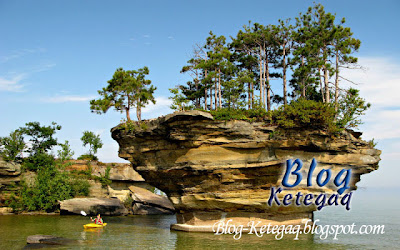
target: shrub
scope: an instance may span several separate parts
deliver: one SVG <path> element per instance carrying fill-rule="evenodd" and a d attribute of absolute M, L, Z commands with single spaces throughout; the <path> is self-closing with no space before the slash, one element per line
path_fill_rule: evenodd
<path fill-rule="evenodd" d="M 63 200 L 71 198 L 77 195 L 89 195 L 89 183 L 83 179 L 73 179 L 68 172 L 61 171 L 54 165 L 43 166 L 38 169 L 36 178 L 34 184 L 30 187 L 24 180 L 21 184 L 21 188 L 19 191 L 18 196 L 14 196 L 10 201 L 9 204 L 13 209 L 31 211 L 40 210 L 48 212 L 54 211 L 57 209 L 59 200 Z"/>
<path fill-rule="evenodd" d="M 94 155 L 88 154 L 84 154 L 80 156 L 76 159 L 81 160 L 85 160 L 94 161 L 98 161 L 98 157 Z"/>
<path fill-rule="evenodd" d="M 54 156 L 52 155 L 47 154 L 47 153 L 40 152 L 23 159 L 23 166 L 24 168 L 32 171 L 36 171 L 41 167 L 45 168 L 45 167 L 54 165 L 55 161 Z"/>
<path fill-rule="evenodd" d="M 321 129 L 325 129 L 335 133 L 338 129 L 334 121 L 336 112 L 332 105 L 314 101 L 310 100 L 298 99 L 300 100 L 293 101 L 288 105 L 282 106 L 272 112 L 272 119 L 279 127 L 286 128 L 304 128 Z"/>
<path fill-rule="evenodd" d="M 4 160 L 9 161 L 16 161 L 18 157 L 20 157 L 25 147 L 24 139 L 20 130 L 16 130 L 12 132 L 11 132 L 9 136 L 5 137 L 0 137 L 0 156 L 2 156 Z"/>

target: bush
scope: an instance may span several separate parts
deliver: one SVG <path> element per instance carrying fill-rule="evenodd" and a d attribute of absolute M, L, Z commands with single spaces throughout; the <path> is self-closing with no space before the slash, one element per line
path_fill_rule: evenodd
<path fill-rule="evenodd" d="M 33 171 L 37 171 L 41 166 L 45 167 L 54 165 L 55 161 L 54 156 L 50 155 L 46 153 L 37 153 L 23 159 L 23 167 L 26 169 Z"/>
<path fill-rule="evenodd" d="M 98 161 L 98 157 L 94 155 L 88 154 L 84 154 L 80 156 L 76 159 L 81 160 L 85 160 L 94 161 Z"/>
<path fill-rule="evenodd" d="M 209 111 L 213 116 L 215 120 L 248 120 L 246 121 L 264 120 L 269 119 L 270 115 L 268 111 L 267 111 L 263 108 L 252 109 L 248 110 L 242 109 L 235 109 L 223 108 L 221 109 Z"/>
<path fill-rule="evenodd" d="M 57 209 L 59 200 L 69 199 L 77 195 L 89 195 L 89 184 L 87 180 L 71 178 L 68 172 L 61 171 L 54 165 L 48 165 L 43 167 L 38 168 L 36 178 L 34 184 L 31 186 L 24 182 L 21 183 L 21 188 L 19 191 L 18 196 L 14 196 L 9 203 L 10 206 L 17 211 L 19 210 L 32 211 L 39 210 L 49 212 L 55 211 Z"/>
<path fill-rule="evenodd" d="M 282 106 L 272 112 L 272 119 L 279 127 L 286 128 L 302 128 L 321 129 L 325 129 L 331 132 L 339 130 L 334 121 L 336 112 L 333 106 L 329 104 L 314 101 L 310 100 L 298 99 L 300 100 L 293 101 L 288 105 Z"/>

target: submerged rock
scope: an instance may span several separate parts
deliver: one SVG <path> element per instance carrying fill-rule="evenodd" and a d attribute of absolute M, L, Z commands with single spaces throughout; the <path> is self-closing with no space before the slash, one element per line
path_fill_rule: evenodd
<path fill-rule="evenodd" d="M 47 247 L 42 245 L 70 245 L 80 243 L 76 240 L 74 240 L 56 236 L 50 235 L 32 235 L 27 237 L 27 242 L 28 246 L 31 244 L 35 246 L 36 247 Z M 32 246 L 28 247 L 31 248 Z"/>
<path fill-rule="evenodd" d="M 83 211 L 90 215 L 96 215 L 98 214 L 110 216 L 114 216 L 127 215 L 128 211 L 120 201 L 121 200 L 110 198 L 112 199 L 104 198 L 74 198 L 68 200 L 60 201 L 60 214 L 79 214 Z"/>
<path fill-rule="evenodd" d="M 332 181 L 321 187 L 315 185 L 315 176 L 323 169 L 331 169 L 333 178 L 342 169 L 352 169 L 352 174 L 349 191 L 355 190 L 361 175 L 376 170 L 378 166 L 380 152 L 364 141 L 360 139 L 360 135 L 348 130 L 334 136 L 322 130 L 304 129 L 282 130 L 276 127 L 259 122 L 235 121 L 215 121 L 209 113 L 197 111 L 176 113 L 146 122 L 146 130 L 127 131 L 121 125 L 111 129 L 112 137 L 119 143 L 119 156 L 131 162 L 135 170 L 150 184 L 165 192 L 172 202 L 177 212 L 177 223 L 174 228 L 181 230 L 200 231 L 210 231 L 213 224 L 221 220 L 233 219 L 234 223 L 245 225 L 251 221 L 260 221 L 264 224 L 301 224 L 302 220 L 312 218 L 312 214 L 316 209 L 316 205 L 304 206 L 288 206 L 268 205 L 267 202 L 271 194 L 271 188 L 281 186 L 286 160 L 299 158 L 304 164 L 301 173 L 305 176 L 295 188 L 284 188 L 278 197 L 299 192 L 306 194 L 336 194 L 337 190 Z M 307 186 L 306 174 L 313 158 L 319 162 L 312 175 L 314 183 L 312 186 Z"/>

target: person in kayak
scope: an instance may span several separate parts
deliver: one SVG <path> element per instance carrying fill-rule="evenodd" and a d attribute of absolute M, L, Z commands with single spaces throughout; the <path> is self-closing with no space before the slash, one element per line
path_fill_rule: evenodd
<path fill-rule="evenodd" d="M 94 223 L 99 225 L 103 225 L 103 221 L 99 213 L 98 216 L 94 219 L 91 217 L 89 218 L 93 221 L 95 222 Z"/>

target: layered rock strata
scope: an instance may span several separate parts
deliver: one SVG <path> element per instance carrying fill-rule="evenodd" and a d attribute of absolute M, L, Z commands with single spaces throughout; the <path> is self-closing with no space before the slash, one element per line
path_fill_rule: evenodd
<path fill-rule="evenodd" d="M 232 219 L 234 224 L 245 225 L 252 221 L 259 221 L 263 224 L 299 224 L 304 219 L 311 217 L 317 206 L 275 205 L 269 206 L 267 202 L 271 192 L 271 187 L 280 187 L 285 169 L 285 162 L 289 159 L 301 159 L 304 164 L 301 172 L 304 178 L 295 188 L 286 188 L 277 196 L 281 198 L 288 193 L 316 194 L 324 193 L 333 194 L 338 192 L 332 181 L 320 188 L 316 185 L 308 186 L 306 178 L 311 161 L 314 157 L 318 163 L 312 179 L 315 184 L 315 176 L 322 169 L 331 169 L 333 178 L 341 169 L 352 169 L 352 176 L 349 191 L 355 189 L 361 175 L 378 169 L 380 151 L 375 149 L 360 138 L 360 133 L 345 131 L 335 136 L 322 130 L 300 129 L 284 130 L 261 122 L 233 121 L 215 121 L 209 113 L 197 111 L 174 113 L 174 114 L 147 121 L 145 130 L 126 131 L 121 125 L 111 129 L 112 136 L 119 144 L 119 156 L 131 162 L 135 170 L 150 184 L 165 192 L 172 202 L 177 212 L 177 224 L 173 225 L 174 229 L 189 231 L 211 231 L 214 224 L 219 221 Z"/>

